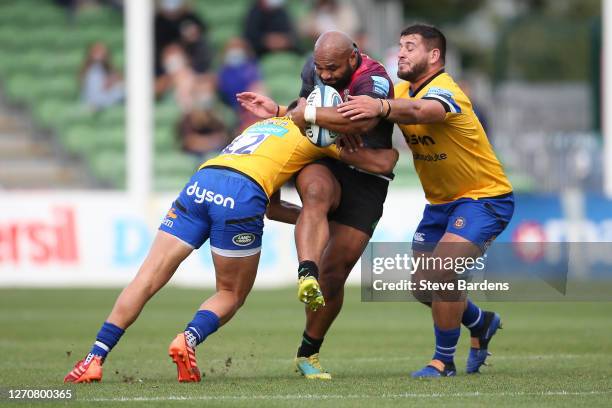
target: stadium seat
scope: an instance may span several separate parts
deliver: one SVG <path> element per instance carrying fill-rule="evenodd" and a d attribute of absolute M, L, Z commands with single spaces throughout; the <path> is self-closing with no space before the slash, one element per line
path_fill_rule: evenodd
<path fill-rule="evenodd" d="M 176 193 L 182 189 L 187 182 L 190 175 L 185 176 L 181 175 L 162 175 L 158 174 L 154 179 L 154 187 L 155 191 L 168 192 L 172 192 Z"/>
<path fill-rule="evenodd" d="M 155 127 L 154 137 L 155 147 L 156 151 L 160 153 L 171 151 L 177 149 L 175 126 L 168 124 L 162 124 Z"/>
<path fill-rule="evenodd" d="M 214 7 L 206 7 L 206 9 L 202 11 L 203 18 L 208 22 L 216 26 L 227 25 L 231 25 L 240 26 L 242 21 L 248 10 L 248 5 L 240 2 L 228 1 L 224 2 L 217 2 Z"/>
<path fill-rule="evenodd" d="M 84 154 L 87 152 L 92 150 L 95 145 L 95 140 L 93 137 L 96 128 L 88 124 L 82 124 L 80 125 L 75 125 L 65 132 L 60 134 L 60 137 L 66 149 L 73 154 Z"/>
<path fill-rule="evenodd" d="M 91 136 L 94 150 L 94 155 L 101 151 L 109 151 L 124 152 L 126 148 L 126 132 L 124 126 L 107 127 L 99 126 Z"/>
<path fill-rule="evenodd" d="M 238 27 L 232 24 L 228 24 L 230 25 L 220 26 L 211 31 L 209 37 L 213 48 L 221 52 L 227 41 L 233 37 L 242 35 Z"/>
<path fill-rule="evenodd" d="M 21 99 L 31 104 L 37 103 L 43 100 L 52 98 L 57 99 L 76 100 L 78 93 L 78 86 L 77 79 L 73 75 L 67 76 L 54 76 L 51 75 L 38 77 L 38 80 L 33 80 L 29 86 L 28 93 L 24 92 L 21 96 Z"/>
<path fill-rule="evenodd" d="M 30 77 L 21 75 L 14 76 L 6 77 L 6 88 L 5 86 L 6 95 L 11 102 L 18 102 L 22 100 L 21 98 L 24 92 L 27 93 L 30 86 L 32 82 Z"/>
<path fill-rule="evenodd" d="M 279 75 L 296 77 L 299 79 L 300 73 L 305 60 L 304 58 L 293 53 L 272 53 L 274 54 L 269 54 L 263 57 L 260 62 L 260 67 L 264 78 L 269 79 L 275 78 Z"/>
<path fill-rule="evenodd" d="M 299 94 L 301 84 L 299 77 L 283 76 L 277 76 L 266 80 L 265 83 L 271 97 L 280 104 L 287 104 L 296 99 Z"/>
<path fill-rule="evenodd" d="M 126 107 L 123 105 L 116 105 L 105 109 L 100 112 L 97 120 L 98 124 L 101 128 L 109 128 L 121 126 L 122 127 L 126 126 Z"/>
<path fill-rule="evenodd" d="M 94 119 L 94 113 L 89 110 L 79 102 L 67 102 L 62 99 L 48 99 L 33 106 L 32 112 L 35 119 L 43 126 L 51 128 L 55 128 L 60 132 L 65 130 L 76 124 L 86 124 L 91 123 Z"/>
<path fill-rule="evenodd" d="M 75 22 L 80 27 L 96 27 L 121 26 L 123 17 L 120 12 L 107 7 L 89 7 L 81 9 L 76 15 Z"/>
<path fill-rule="evenodd" d="M 106 182 L 112 187 L 117 188 L 125 188 L 126 182 L 126 160 L 124 152 L 102 152 L 93 157 L 90 163 L 92 172 L 97 178 Z"/>
<path fill-rule="evenodd" d="M 188 175 L 194 172 L 197 167 L 201 162 L 201 160 L 192 155 L 176 152 L 163 152 L 155 155 L 154 166 L 156 174 L 176 175 L 180 176 Z"/>
<path fill-rule="evenodd" d="M 156 125 L 165 124 L 175 124 L 180 119 L 181 113 L 179 107 L 174 103 L 160 103 L 155 106 L 154 114 L 155 120 Z"/>

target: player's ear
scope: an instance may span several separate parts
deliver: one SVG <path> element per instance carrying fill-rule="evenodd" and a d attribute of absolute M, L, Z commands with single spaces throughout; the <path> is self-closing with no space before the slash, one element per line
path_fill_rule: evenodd
<path fill-rule="evenodd" d="M 441 55 L 440 49 L 436 48 L 433 48 L 430 53 L 430 62 L 432 65 L 435 64 L 440 61 Z"/>
<path fill-rule="evenodd" d="M 355 46 L 354 47 L 349 57 L 349 62 L 352 68 L 356 67 L 358 59 L 359 54 L 359 50 L 356 45 L 357 44 L 352 44 Z"/>

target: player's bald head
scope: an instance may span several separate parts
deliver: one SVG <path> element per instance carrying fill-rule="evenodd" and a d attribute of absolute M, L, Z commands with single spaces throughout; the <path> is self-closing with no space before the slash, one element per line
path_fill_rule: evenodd
<path fill-rule="evenodd" d="M 314 51 L 315 58 L 318 56 L 335 57 L 346 57 L 357 48 L 354 42 L 346 33 L 339 31 L 327 31 L 320 35 L 315 44 Z"/>
<path fill-rule="evenodd" d="M 358 67 L 359 53 L 356 45 L 352 39 L 345 33 L 338 31 L 329 31 L 322 34 L 315 43 L 314 52 L 314 62 L 317 74 L 322 81 L 326 84 L 340 90 L 348 84 L 352 75 Z"/>

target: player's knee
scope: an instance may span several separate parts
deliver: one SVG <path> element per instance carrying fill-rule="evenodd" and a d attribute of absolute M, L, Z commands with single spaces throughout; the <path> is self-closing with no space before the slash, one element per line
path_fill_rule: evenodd
<path fill-rule="evenodd" d="M 325 299 L 329 301 L 338 298 L 343 292 L 343 288 L 344 284 L 337 281 L 327 280 L 328 283 L 322 287 L 323 294 Z"/>
<path fill-rule="evenodd" d="M 329 183 L 317 183 L 313 182 L 303 186 L 300 193 L 304 208 L 323 207 L 330 207 L 333 201 L 333 184 Z"/>
<path fill-rule="evenodd" d="M 229 316 L 233 316 L 244 304 L 248 293 L 244 293 L 232 287 L 226 287 L 222 288 L 218 288 L 216 295 L 217 301 L 224 310 L 226 310 Z"/>
<path fill-rule="evenodd" d="M 237 309 L 241 308 L 244 304 L 246 300 L 247 296 L 247 294 L 238 294 L 236 297 L 235 301 L 235 305 L 236 309 Z"/>
<path fill-rule="evenodd" d="M 247 296 L 247 293 L 233 292 L 231 295 L 231 306 L 234 311 L 235 312 L 239 310 L 244 304 L 246 300 Z"/>

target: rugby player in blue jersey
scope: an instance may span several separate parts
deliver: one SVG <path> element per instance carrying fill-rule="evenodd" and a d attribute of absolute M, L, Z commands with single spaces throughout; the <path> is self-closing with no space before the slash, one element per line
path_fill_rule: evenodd
<path fill-rule="evenodd" d="M 412 152 L 414 164 L 428 201 L 421 221 L 414 235 L 412 247 L 415 256 L 427 256 L 440 259 L 451 258 L 475 259 L 483 254 L 494 239 L 506 228 L 513 214 L 514 204 L 512 188 L 479 120 L 469 99 L 445 70 L 446 38 L 437 28 L 425 25 L 412 25 L 401 33 L 398 66 L 398 77 L 404 80 L 395 87 L 395 100 L 363 96 L 352 97 L 338 109 L 345 115 L 359 121 L 383 116 L 399 125 Z M 432 308 L 436 345 L 432 361 L 422 369 L 413 373 L 413 377 L 439 377 L 456 375 L 454 357 L 462 323 L 471 331 L 471 345 L 467 365 L 467 373 L 477 373 L 489 354 L 488 344 L 502 324 L 499 314 L 482 310 L 461 293 L 442 291 L 417 293 L 420 300 Z M 417 271 L 416 281 L 456 282 L 456 271 L 431 269 Z"/>
<path fill-rule="evenodd" d="M 216 293 L 202 304 L 194 317 L 170 344 L 169 355 L 177 366 L 178 380 L 182 382 L 198 382 L 201 378 L 195 356 L 195 348 L 220 327 L 229 321 L 244 302 L 254 282 L 260 255 L 264 215 L 271 219 L 294 224 L 301 208 L 280 201 L 279 188 L 308 163 L 326 156 L 331 156 L 374 173 L 389 173 L 398 159 L 397 151 L 390 149 L 367 149 L 364 153 L 340 151 L 334 146 L 323 148 L 315 147 L 303 134 L 303 128 L 299 128 L 289 117 L 275 117 L 255 124 L 248 128 L 216 157 L 205 162 L 186 185 L 171 207 L 161 225 L 148 254 L 137 274 L 119 296 L 110 314 L 102 326 L 88 355 L 77 363 L 64 379 L 67 383 L 102 381 L 102 363 L 129 326 L 135 321 L 150 298 L 170 280 L 177 268 L 185 258 L 209 239 L 216 276 Z M 299 107 L 306 103 L 302 98 Z"/>

